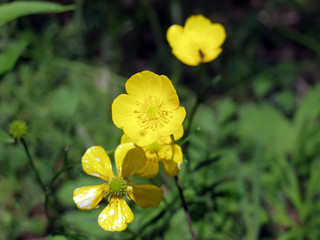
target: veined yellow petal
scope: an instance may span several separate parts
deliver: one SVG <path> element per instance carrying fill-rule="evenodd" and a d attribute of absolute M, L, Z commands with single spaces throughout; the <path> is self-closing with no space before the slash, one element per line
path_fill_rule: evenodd
<path fill-rule="evenodd" d="M 98 222 L 99 224 L 104 230 L 109 231 L 122 231 L 126 229 L 127 228 L 127 224 L 132 222 L 134 218 L 134 216 L 131 210 L 124 199 L 121 197 L 117 197 L 113 196 L 107 206 L 101 213 L 98 218 Z"/>
<path fill-rule="evenodd" d="M 163 194 L 163 190 L 160 188 L 156 186 L 152 185 L 132 185 L 134 186 L 129 186 L 127 187 L 127 191 L 131 199 L 138 205 L 143 208 L 154 207 L 152 208 L 158 207 L 162 199 Z"/>
<path fill-rule="evenodd" d="M 121 94 L 113 101 L 112 106 L 112 119 L 114 123 L 118 128 L 123 129 L 126 124 L 129 124 L 130 120 L 135 116 L 136 100 L 130 96 L 126 94 Z"/>
<path fill-rule="evenodd" d="M 134 143 L 126 143 L 118 146 L 115 151 L 114 156 L 118 174 L 118 176 L 124 177 L 122 178 L 126 179 L 130 177 L 130 176 L 134 174 L 144 166 L 146 162 L 146 156 L 142 148 L 133 144 Z"/>
<path fill-rule="evenodd" d="M 73 199 L 79 209 L 86 210 L 90 210 L 96 208 L 96 207 L 99 203 L 109 192 L 109 188 L 107 184 L 103 184 L 101 185 L 89 186 L 77 188 L 74 191 L 73 195 Z"/>
<path fill-rule="evenodd" d="M 113 173 L 111 164 L 110 159 L 108 155 L 104 149 L 100 146 L 93 146 L 86 151 L 81 160 L 83 169 L 87 174 L 97 177 L 99 177 L 107 181 L 110 181 L 114 175 Z"/>
<path fill-rule="evenodd" d="M 148 153 L 148 152 L 146 153 L 147 159 L 146 163 L 143 168 L 136 172 L 136 175 L 143 178 L 149 179 L 154 177 L 158 174 L 159 170 L 159 161 L 156 153 Z"/>

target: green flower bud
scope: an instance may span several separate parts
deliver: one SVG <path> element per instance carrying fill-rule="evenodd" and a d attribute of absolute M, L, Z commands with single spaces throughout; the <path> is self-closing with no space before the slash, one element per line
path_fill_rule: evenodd
<path fill-rule="evenodd" d="M 14 139 L 19 140 L 27 134 L 28 125 L 23 121 L 17 120 L 13 122 L 12 122 L 9 127 L 9 132 L 13 137 Z"/>

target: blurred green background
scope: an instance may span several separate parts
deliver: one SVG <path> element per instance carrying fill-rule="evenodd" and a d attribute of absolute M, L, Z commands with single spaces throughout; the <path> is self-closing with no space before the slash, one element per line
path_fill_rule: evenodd
<path fill-rule="evenodd" d="M 125 81 L 136 72 L 147 70 L 166 75 L 173 81 L 181 101 L 187 112 L 186 125 L 189 120 L 191 110 L 196 101 L 196 90 L 200 75 L 210 84 L 194 117 L 188 141 L 184 146 L 184 162 L 179 176 L 190 211 L 194 229 L 198 239 L 232 240 L 243 239 L 320 240 L 320 70 L 320 5 L 318 0 L 248 0 L 244 1 L 176 0 L 76 0 L 60 0 L 54 2 L 65 5 L 74 5 L 73 10 L 59 12 L 48 10 L 40 14 L 22 16 L 0 25 L 0 239 L 182 239 L 191 239 L 185 216 L 174 180 L 161 173 L 155 178 L 147 181 L 162 187 L 165 193 L 163 201 L 157 209 L 143 209 L 131 203 L 135 218 L 126 231 L 119 233 L 104 232 L 97 224 L 97 218 L 105 203 L 98 209 L 86 212 L 78 210 L 72 199 L 73 188 L 100 183 L 98 179 L 84 174 L 79 161 L 87 148 L 99 144 L 110 151 L 119 144 L 122 133 L 111 121 L 111 105 L 114 98 L 124 91 Z M 227 34 L 222 53 L 215 61 L 196 67 L 185 66 L 173 56 L 165 37 L 167 28 L 173 24 L 183 25 L 188 16 L 201 13 L 213 22 L 224 24 Z M 27 156 L 21 143 L 13 143 L 8 136 L 10 122 L 23 119 L 28 125 L 28 133 L 25 138 L 43 181 L 50 186 L 50 194 L 46 199 L 27 160 Z M 44 211 L 45 201 L 49 201 L 49 214 L 52 218 L 49 222 Z M 10 1 L 0 0 L 0 8 Z M 0 20 L 6 14 L 0 10 Z"/>

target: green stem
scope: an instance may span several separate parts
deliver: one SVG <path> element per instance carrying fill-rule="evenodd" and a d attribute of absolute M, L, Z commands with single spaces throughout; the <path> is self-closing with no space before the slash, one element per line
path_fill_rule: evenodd
<path fill-rule="evenodd" d="M 180 182 L 177 175 L 174 177 L 176 185 L 178 189 L 179 194 L 182 204 L 183 207 L 185 212 L 188 225 L 189 229 L 190 232 L 193 240 L 195 240 L 197 239 L 192 226 L 191 216 L 190 215 L 187 204 L 185 200 L 182 188 Z"/>
<path fill-rule="evenodd" d="M 26 142 L 24 138 L 21 138 L 21 143 L 23 144 L 25 151 L 26 152 L 29 164 L 33 170 L 36 176 L 37 181 L 43 191 L 45 195 L 45 205 L 44 203 L 45 213 L 47 218 L 50 224 L 51 221 L 49 220 L 51 219 L 50 217 L 48 205 L 48 197 L 49 193 L 47 190 L 47 188 L 43 182 L 36 168 L 32 157 L 30 153 Z"/>
<path fill-rule="evenodd" d="M 47 189 L 45 185 L 41 179 L 39 174 L 34 164 L 33 158 L 32 157 L 30 153 L 26 142 L 24 138 L 21 138 L 21 141 L 24 147 L 25 151 L 26 152 L 29 164 L 34 172 L 36 176 L 37 181 L 40 186 L 42 189 L 45 195 L 47 193 Z"/>

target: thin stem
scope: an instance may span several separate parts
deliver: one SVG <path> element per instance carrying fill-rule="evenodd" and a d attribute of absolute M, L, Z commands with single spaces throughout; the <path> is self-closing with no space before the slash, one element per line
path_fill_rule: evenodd
<path fill-rule="evenodd" d="M 193 229 L 192 224 L 191 217 L 189 212 L 188 207 L 185 200 L 182 189 L 180 182 L 177 175 L 174 177 L 176 185 L 178 189 L 179 194 L 181 199 L 182 205 L 184 209 L 186 216 L 187 221 L 190 232 L 193 240 L 195 240 L 197 239 Z"/>
<path fill-rule="evenodd" d="M 44 203 L 45 213 L 47 218 L 50 224 L 51 220 L 50 215 L 49 213 L 48 202 L 48 197 L 49 193 L 47 190 L 47 188 L 41 179 L 41 178 L 34 164 L 33 158 L 32 157 L 30 153 L 26 142 L 24 138 L 21 138 L 21 142 L 23 145 L 28 158 L 29 164 L 33 170 L 36 176 L 37 181 L 42 189 L 45 195 L 45 205 Z"/>
<path fill-rule="evenodd" d="M 33 170 L 36 176 L 37 181 L 45 194 L 47 193 L 47 189 L 45 185 L 41 179 L 39 174 L 34 164 L 33 158 L 32 157 L 30 153 L 26 142 L 24 138 L 21 138 L 21 141 L 23 145 L 28 158 L 29 164 Z"/>

